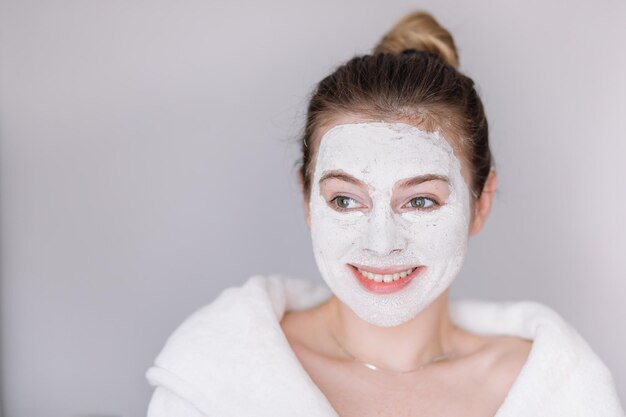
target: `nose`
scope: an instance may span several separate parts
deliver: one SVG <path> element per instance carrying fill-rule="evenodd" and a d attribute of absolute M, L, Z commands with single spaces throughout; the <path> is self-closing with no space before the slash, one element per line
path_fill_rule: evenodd
<path fill-rule="evenodd" d="M 399 253 L 406 249 L 407 242 L 400 224 L 395 220 L 393 215 L 390 210 L 378 210 L 378 212 L 373 212 L 367 222 L 364 238 L 362 246 L 363 250 L 379 256 L 386 256 L 395 253 Z"/>

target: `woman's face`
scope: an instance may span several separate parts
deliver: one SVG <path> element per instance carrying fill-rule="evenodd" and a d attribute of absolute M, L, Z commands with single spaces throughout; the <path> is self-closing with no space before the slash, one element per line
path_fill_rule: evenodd
<path fill-rule="evenodd" d="M 336 296 L 362 319 L 378 326 L 395 326 L 410 320 L 447 289 L 460 270 L 466 254 L 470 216 L 470 192 L 461 170 L 461 164 L 446 139 L 439 133 L 428 133 L 405 123 L 366 122 L 360 123 L 352 121 L 333 126 L 321 138 L 316 156 L 308 208 L 315 259 L 325 281 Z"/>

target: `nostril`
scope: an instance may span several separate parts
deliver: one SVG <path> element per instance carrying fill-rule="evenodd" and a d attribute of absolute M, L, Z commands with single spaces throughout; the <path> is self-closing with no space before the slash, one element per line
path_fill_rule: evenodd
<path fill-rule="evenodd" d="M 401 253 L 404 249 L 397 248 L 389 250 L 373 248 L 372 248 L 367 247 L 362 249 L 373 254 L 385 256 L 388 255 Z"/>

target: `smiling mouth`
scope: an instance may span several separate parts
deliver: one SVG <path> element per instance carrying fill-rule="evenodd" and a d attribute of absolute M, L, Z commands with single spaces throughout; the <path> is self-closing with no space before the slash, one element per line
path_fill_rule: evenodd
<path fill-rule="evenodd" d="M 403 271 L 390 274 L 377 274 L 358 268 L 356 268 L 359 273 L 365 277 L 376 282 L 382 282 L 389 283 L 393 281 L 396 281 L 409 275 L 417 268 L 410 268 Z"/>
<path fill-rule="evenodd" d="M 412 267 L 404 269 L 394 268 L 377 269 L 347 264 L 351 271 L 360 284 L 368 291 L 381 294 L 385 294 L 398 291 L 408 285 L 411 280 L 419 275 L 427 267 L 423 266 Z"/>

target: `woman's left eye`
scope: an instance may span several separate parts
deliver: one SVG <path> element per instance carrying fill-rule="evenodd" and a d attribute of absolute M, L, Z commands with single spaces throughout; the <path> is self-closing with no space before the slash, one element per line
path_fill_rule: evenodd
<path fill-rule="evenodd" d="M 423 197 L 417 197 L 410 200 L 409 201 L 406 205 L 410 208 L 421 209 L 428 209 L 433 208 L 439 205 L 436 201 L 430 198 L 421 196 Z"/>

